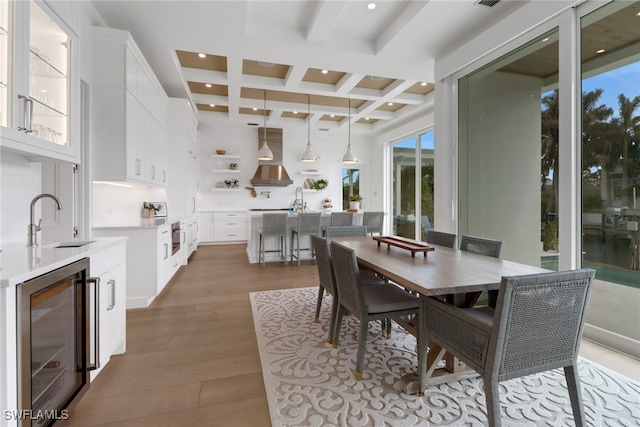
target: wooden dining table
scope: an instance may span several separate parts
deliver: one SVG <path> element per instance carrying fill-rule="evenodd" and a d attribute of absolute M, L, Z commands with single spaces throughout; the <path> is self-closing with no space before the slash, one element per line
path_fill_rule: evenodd
<path fill-rule="evenodd" d="M 483 291 L 498 291 L 502 276 L 513 276 L 542 273 L 550 271 L 542 268 L 498 258 L 481 255 L 437 245 L 431 245 L 434 249 L 422 257 L 412 256 L 411 252 L 395 246 L 379 247 L 376 241 L 370 237 L 338 237 L 329 239 L 354 250 L 360 266 L 373 271 L 410 291 L 419 295 L 421 299 L 433 297 L 441 297 L 458 306 L 471 308 Z M 423 357 L 426 352 L 427 338 L 420 333 L 419 322 L 424 316 L 418 315 L 418 324 L 401 319 L 394 319 L 418 338 L 418 366 L 425 376 L 421 383 L 427 385 L 440 384 L 478 375 L 433 342 L 428 342 L 429 351 L 425 361 Z M 410 381 L 418 379 L 416 374 Z M 421 303 L 421 312 L 425 309 Z"/>

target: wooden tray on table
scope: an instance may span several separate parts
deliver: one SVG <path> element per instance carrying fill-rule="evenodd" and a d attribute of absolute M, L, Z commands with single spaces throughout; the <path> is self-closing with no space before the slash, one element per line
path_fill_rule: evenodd
<path fill-rule="evenodd" d="M 425 244 L 415 241 L 410 240 L 395 236 L 373 236 L 373 238 L 378 244 L 378 248 L 383 243 L 387 244 L 389 249 L 390 245 L 391 246 L 397 247 L 411 252 L 412 257 L 415 257 L 415 252 L 422 252 L 425 258 L 427 256 L 427 252 L 436 250 L 436 249 Z"/>

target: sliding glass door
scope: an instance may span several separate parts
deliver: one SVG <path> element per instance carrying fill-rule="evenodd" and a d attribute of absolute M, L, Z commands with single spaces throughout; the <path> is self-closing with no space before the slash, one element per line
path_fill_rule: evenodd
<path fill-rule="evenodd" d="M 629 348 L 626 339 L 640 340 L 640 317 L 638 310 L 640 291 L 640 1 L 613 1 L 599 8 L 591 2 L 567 11 L 559 18 L 560 26 L 536 37 L 490 63 L 458 79 L 458 233 L 475 235 L 504 241 L 503 258 L 552 269 L 591 267 L 597 271 L 587 319 L 591 336 L 608 345 L 622 349 Z M 570 54 L 579 51 L 579 58 Z"/>
<path fill-rule="evenodd" d="M 424 241 L 424 233 L 429 229 L 433 228 L 432 222 L 434 209 L 433 198 L 434 154 L 434 131 L 428 131 L 392 144 L 392 194 L 393 234 L 400 236 Z"/>
<path fill-rule="evenodd" d="M 640 2 L 614 2 L 583 17 L 581 21 L 582 128 L 582 265 L 596 269 L 599 287 L 586 321 L 599 327 L 640 341 L 640 317 L 637 313 L 640 289 L 640 28 Z"/>

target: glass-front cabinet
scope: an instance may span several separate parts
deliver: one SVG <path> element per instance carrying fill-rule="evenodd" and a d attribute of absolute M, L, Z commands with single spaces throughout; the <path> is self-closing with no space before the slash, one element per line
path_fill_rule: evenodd
<path fill-rule="evenodd" d="M 0 0 L 0 124 L 3 128 L 2 147 L 37 157 L 48 157 L 77 162 L 79 158 L 79 145 L 77 127 L 77 114 L 72 114 L 79 104 L 78 89 L 77 69 L 76 49 L 78 40 L 73 33 L 44 2 L 36 1 L 16 1 Z"/>

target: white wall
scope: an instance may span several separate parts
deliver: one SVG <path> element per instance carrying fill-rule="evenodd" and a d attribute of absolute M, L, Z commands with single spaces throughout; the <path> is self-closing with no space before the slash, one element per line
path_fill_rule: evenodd
<path fill-rule="evenodd" d="M 13 243 L 22 243 L 27 244 L 27 227 L 29 223 L 30 209 L 30 202 L 40 191 L 40 163 L 29 162 L 24 156 L 2 151 L 0 159 L 0 247 Z M 36 213 L 39 219 L 40 208 L 38 204 Z"/>
<path fill-rule="evenodd" d="M 166 202 L 167 198 L 165 189 L 161 187 L 155 187 L 138 184 L 124 183 L 92 183 L 93 202 L 91 210 L 93 214 L 93 227 L 101 227 L 128 224 L 134 225 L 139 224 L 142 217 L 142 202 Z M 168 216 L 173 215 L 169 207 L 168 207 Z"/>
<path fill-rule="evenodd" d="M 310 210 L 321 210 L 324 198 L 331 198 L 335 210 L 341 210 L 342 191 L 341 182 L 341 158 L 346 150 L 348 137 L 345 130 L 332 130 L 327 132 L 311 131 L 311 145 L 320 159 L 315 163 L 301 163 L 299 159 L 307 144 L 307 129 L 305 124 L 292 123 L 283 125 L 283 163 L 294 184 L 286 187 L 255 187 L 258 196 L 254 199 L 245 187 L 252 186 L 250 181 L 258 165 L 256 156 L 258 149 L 258 131 L 256 127 L 206 124 L 200 123 L 198 142 L 200 150 L 200 187 L 198 195 L 198 211 L 206 211 L 222 209 L 279 208 L 289 207 L 295 199 L 295 190 L 298 186 L 302 187 L 306 178 L 318 179 L 323 178 L 329 181 L 328 189 L 320 192 L 304 192 L 304 198 Z M 369 199 L 370 190 L 369 179 L 371 173 L 371 155 L 373 147 L 368 138 L 352 134 L 351 139 L 352 147 L 360 160 L 359 165 L 363 178 L 361 191 L 364 195 L 363 208 L 368 209 L 374 202 Z M 237 161 L 240 174 L 211 174 L 211 168 L 217 168 L 217 160 L 211 157 L 217 149 L 224 149 L 229 154 L 239 154 L 242 158 Z M 222 182 L 228 178 L 239 179 L 241 192 L 210 192 L 217 182 Z M 300 175 L 301 171 L 316 169 L 321 172 L 322 176 L 312 176 Z M 268 198 L 260 192 L 270 192 Z M 282 127 L 275 125 L 267 127 Z"/>

